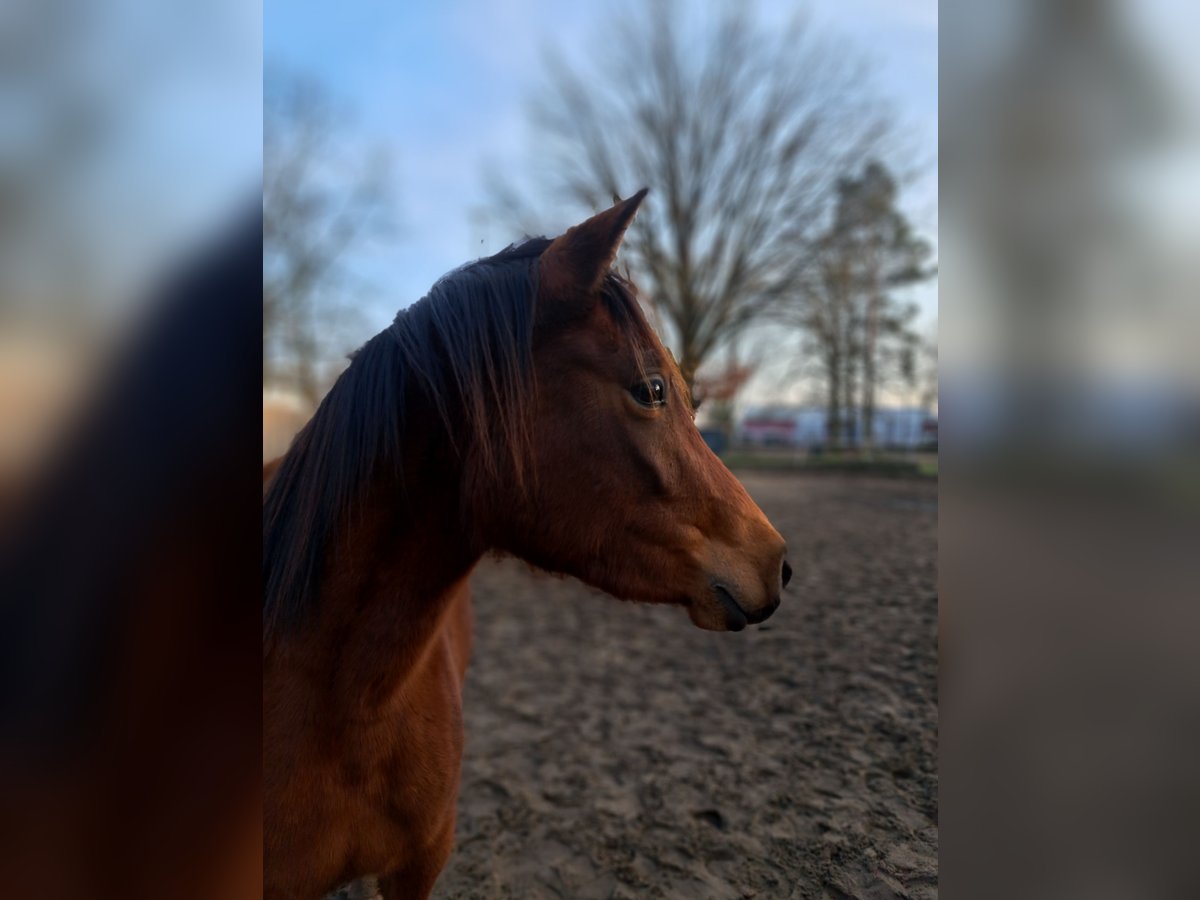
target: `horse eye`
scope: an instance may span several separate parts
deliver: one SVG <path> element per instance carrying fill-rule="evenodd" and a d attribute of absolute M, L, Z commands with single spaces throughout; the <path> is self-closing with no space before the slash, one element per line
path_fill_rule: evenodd
<path fill-rule="evenodd" d="M 636 384 L 630 389 L 632 394 L 639 404 L 648 407 L 657 407 L 666 404 L 666 384 L 663 378 L 659 376 L 651 376 L 644 381 Z"/>

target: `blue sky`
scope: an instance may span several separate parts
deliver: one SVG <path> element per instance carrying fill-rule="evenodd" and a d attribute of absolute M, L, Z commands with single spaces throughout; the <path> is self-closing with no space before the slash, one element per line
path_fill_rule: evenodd
<path fill-rule="evenodd" d="M 386 324 L 396 309 L 418 300 L 440 275 L 467 260 L 502 248 L 514 235 L 497 231 L 476 213 L 485 200 L 485 165 L 520 167 L 528 143 L 527 100 L 542 80 L 544 51 L 551 47 L 568 59 L 593 52 L 592 44 L 604 25 L 600 4 L 526 0 L 489 0 L 321 3 L 292 0 L 266 0 L 264 7 L 264 60 L 311 74 L 323 82 L 348 109 L 351 139 L 385 149 L 390 155 L 400 229 L 388 243 L 352 261 L 375 285 L 362 313 L 371 334 Z M 815 20 L 876 61 L 880 89 L 894 103 L 914 148 L 930 164 L 929 173 L 910 189 L 906 201 L 911 217 L 926 236 L 937 237 L 937 0 L 820 0 L 809 5 Z M 767 23 L 786 21 L 799 7 L 794 3 L 760 3 L 759 13 Z M 936 319 L 936 286 L 915 292 L 926 328 Z"/>

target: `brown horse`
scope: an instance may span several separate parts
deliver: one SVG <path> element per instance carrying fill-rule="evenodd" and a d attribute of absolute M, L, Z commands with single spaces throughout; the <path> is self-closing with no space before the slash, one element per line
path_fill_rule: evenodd
<path fill-rule="evenodd" d="M 451 852 L 463 740 L 461 689 L 470 646 L 469 574 L 486 551 L 506 551 L 547 570 L 572 575 L 621 599 L 681 605 L 700 628 L 737 631 L 772 615 L 789 576 L 784 542 L 733 476 L 704 444 L 694 424 L 690 397 L 674 363 L 645 320 L 630 284 L 609 270 L 622 237 L 646 191 L 549 240 L 533 239 L 451 273 L 359 351 L 271 477 L 264 503 L 264 649 L 265 895 L 269 898 L 315 898 L 348 881 L 374 873 L 385 898 L 427 896 Z"/>

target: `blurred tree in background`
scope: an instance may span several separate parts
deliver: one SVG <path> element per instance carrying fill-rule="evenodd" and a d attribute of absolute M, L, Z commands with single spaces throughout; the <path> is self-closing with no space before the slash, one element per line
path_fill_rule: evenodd
<path fill-rule="evenodd" d="M 870 158 L 890 130 L 889 117 L 868 86 L 865 63 L 799 16 L 788 27 L 771 29 L 755 18 L 751 5 L 729 5 L 713 18 L 691 18 L 696 8 L 659 0 L 614 23 L 607 39 L 596 41 L 596 58 L 586 61 L 552 59 L 546 91 L 533 108 L 538 141 L 531 165 L 547 195 L 595 210 L 645 185 L 653 189 L 623 244 L 622 258 L 640 281 L 690 386 L 695 384 L 696 371 L 749 325 L 795 297 L 810 279 L 813 258 L 808 249 L 817 239 L 842 175 Z M 495 205 L 529 232 L 547 230 L 510 182 L 494 183 Z"/>
<path fill-rule="evenodd" d="M 882 164 L 870 162 L 859 177 L 845 176 L 838 181 L 836 206 L 829 225 L 811 246 L 812 268 L 793 297 L 793 321 L 803 329 L 826 386 L 827 436 L 832 447 L 857 443 L 869 449 L 873 443 L 875 410 L 879 388 L 889 379 L 899 376 L 911 385 L 917 383 L 921 340 L 912 328 L 918 309 L 896 297 L 895 290 L 932 278 L 936 272 L 929 262 L 932 251 L 928 242 L 918 237 L 897 205 L 898 191 L 896 180 Z"/>
<path fill-rule="evenodd" d="M 319 82 L 270 66 L 264 79 L 263 206 L 263 385 L 291 387 L 315 408 L 344 349 L 342 338 L 355 314 L 350 304 L 355 288 L 343 260 L 350 249 L 388 233 L 392 224 L 387 161 L 377 154 L 364 158 L 346 153 L 338 140 L 340 122 L 334 102 Z"/>
<path fill-rule="evenodd" d="M 927 414 L 932 414 L 939 399 L 939 372 L 938 368 L 939 358 L 935 326 L 934 333 L 920 343 L 917 360 L 917 382 L 919 390 L 919 406 Z"/>

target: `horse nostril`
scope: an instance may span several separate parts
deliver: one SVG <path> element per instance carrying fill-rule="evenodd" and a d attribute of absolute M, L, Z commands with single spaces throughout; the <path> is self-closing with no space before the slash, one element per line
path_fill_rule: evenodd
<path fill-rule="evenodd" d="M 792 573 L 792 568 L 786 560 L 782 564 L 782 584 L 785 588 L 791 579 Z"/>

